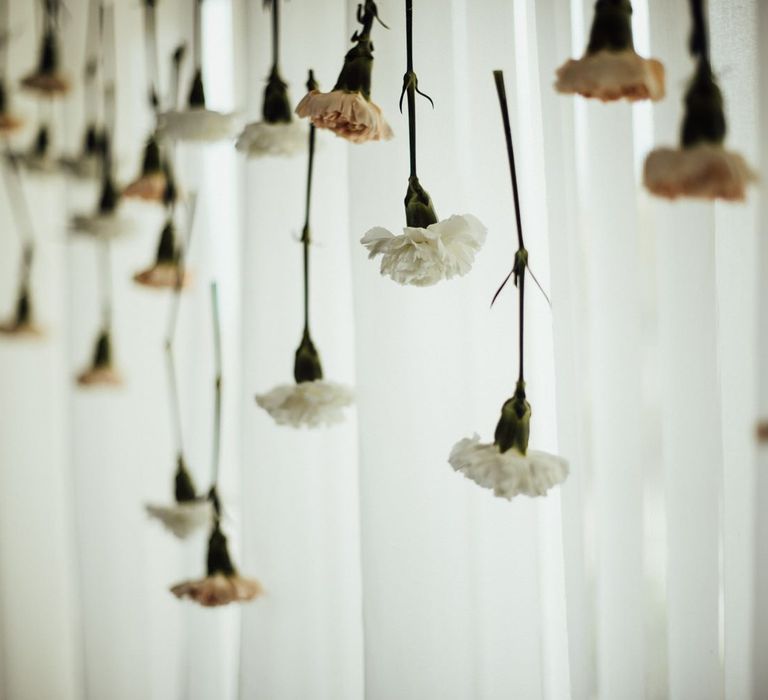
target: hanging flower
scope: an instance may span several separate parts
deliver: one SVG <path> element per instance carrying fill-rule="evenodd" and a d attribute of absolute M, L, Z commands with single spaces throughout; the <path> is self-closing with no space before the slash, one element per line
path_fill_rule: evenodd
<path fill-rule="evenodd" d="M 41 125 L 38 129 L 34 140 L 31 147 L 27 150 L 22 152 L 13 154 L 13 158 L 26 169 L 38 174 L 54 174 L 60 172 L 60 162 L 51 155 L 49 129 L 47 125 Z"/>
<path fill-rule="evenodd" d="M 175 476 L 175 504 L 168 506 L 163 506 L 147 504 L 146 509 L 149 515 L 159 521 L 178 538 L 185 539 L 195 532 L 210 525 L 213 519 L 214 509 L 210 499 L 206 497 L 198 497 L 183 458 L 180 454 L 177 459 L 177 470 Z"/>
<path fill-rule="evenodd" d="M 23 282 L 20 288 L 13 317 L 3 322 L 0 322 L 0 335 L 29 338 L 36 338 L 43 335 L 42 329 L 34 322 L 32 310 L 31 297 L 27 282 Z"/>
<path fill-rule="evenodd" d="M 59 56 L 58 43 L 53 27 L 47 27 L 43 37 L 39 63 L 36 69 L 22 79 L 21 83 L 24 88 L 37 93 L 45 97 L 54 97 L 65 94 L 70 90 L 70 82 L 67 76 L 59 71 Z"/>
<path fill-rule="evenodd" d="M 360 241 L 368 250 L 370 259 L 381 256 L 380 272 L 401 285 L 430 286 L 443 280 L 467 274 L 471 268 L 476 254 L 485 242 L 486 228 L 473 215 L 453 215 L 448 219 L 422 227 L 406 226 L 403 234 L 397 236 L 382 227 L 371 228 Z"/>
<path fill-rule="evenodd" d="M 215 607 L 237 602 L 248 602 L 263 594 L 263 588 L 257 580 L 243 577 L 236 570 L 229 555 L 226 537 L 221 531 L 219 521 L 216 520 L 209 540 L 207 562 L 207 576 L 201 579 L 186 581 L 172 587 L 171 592 L 178 598 L 188 598 L 205 607 Z"/>
<path fill-rule="evenodd" d="M 302 151 L 306 142 L 306 132 L 300 124 L 292 121 L 287 123 L 271 123 L 262 121 L 247 125 L 237 140 L 236 145 L 237 150 L 243 152 L 250 158 L 265 156 L 292 156 Z"/>
<path fill-rule="evenodd" d="M 199 68 L 195 74 L 186 109 L 169 111 L 160 114 L 158 118 L 158 133 L 164 138 L 181 141 L 200 142 L 213 142 L 231 139 L 237 134 L 238 120 L 235 114 L 217 112 L 206 108 L 205 97 L 202 76 L 202 72 Z"/>
<path fill-rule="evenodd" d="M 344 64 L 333 91 L 324 93 L 312 88 L 296 107 L 296 115 L 310 119 L 314 126 L 328 130 L 354 143 L 392 139 L 393 134 L 379 107 L 371 101 L 371 74 L 373 62 L 373 45 L 370 34 L 374 20 L 379 20 L 376 4 L 373 0 L 367 0 L 358 7 L 358 20 L 364 27 L 351 38 L 357 44 L 346 54 Z"/>
<path fill-rule="evenodd" d="M 8 136 L 19 130 L 24 124 L 24 120 L 14 114 L 10 109 L 8 103 L 8 99 L 5 81 L 0 78 L 0 136 Z"/>
<path fill-rule="evenodd" d="M 154 135 L 149 138 L 144 149 L 141 172 L 139 176 L 127 186 L 123 192 L 123 197 L 154 202 L 161 202 L 165 199 L 168 182 L 165 169 L 162 163 L 159 145 Z"/>
<path fill-rule="evenodd" d="M 91 365 L 77 376 L 77 384 L 83 387 L 99 386 L 112 387 L 120 386 L 123 382 L 121 375 L 114 366 L 113 361 L 110 334 L 108 330 L 103 330 L 98 337 Z"/>
<path fill-rule="evenodd" d="M 134 275 L 134 281 L 145 286 L 157 288 L 175 288 L 179 285 L 183 287 L 189 283 L 189 276 L 182 267 L 176 241 L 176 234 L 173 220 L 169 218 L 162 230 L 155 261 L 150 267 Z"/>
<path fill-rule="evenodd" d="M 104 143 L 103 136 L 99 131 L 95 125 L 90 125 L 86 130 L 81 151 L 79 155 L 74 157 L 66 157 L 61 159 L 61 165 L 74 176 L 85 179 L 97 179 L 101 171 L 102 157 Z"/>
<path fill-rule="evenodd" d="M 73 216 L 70 223 L 71 230 L 75 233 L 87 234 L 97 237 L 110 239 L 125 236 L 135 231 L 135 225 L 134 221 L 123 216 L 119 211 L 118 207 L 120 198 L 110 175 L 106 171 L 102 183 L 102 189 L 98 206 L 94 214 L 78 214 Z"/>
<path fill-rule="evenodd" d="M 605 101 L 615 101 L 623 98 L 632 101 L 649 99 L 655 101 L 662 99 L 665 93 L 665 74 L 663 65 L 658 60 L 642 58 L 635 52 L 632 29 L 632 6 L 630 0 L 598 0 L 586 54 L 579 60 L 569 60 L 557 70 L 557 80 L 555 86 L 558 92 L 566 94 L 579 94 L 588 98 L 595 98 Z"/>
<path fill-rule="evenodd" d="M 669 199 L 687 197 L 711 200 L 744 201 L 748 184 L 757 181 L 757 176 L 741 154 L 725 149 L 724 144 L 727 128 L 722 95 L 716 82 L 707 58 L 700 56 L 696 73 L 685 97 L 685 112 L 680 148 L 658 148 L 651 152 L 646 159 L 644 170 L 644 184 L 651 193 Z"/>

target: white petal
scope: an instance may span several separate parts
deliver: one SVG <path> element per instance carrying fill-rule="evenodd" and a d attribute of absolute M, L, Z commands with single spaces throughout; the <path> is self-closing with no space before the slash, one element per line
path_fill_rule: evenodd
<path fill-rule="evenodd" d="M 294 427 L 314 427 L 337 424 L 344 420 L 343 409 L 352 404 L 354 395 L 347 386 L 321 380 L 313 382 L 305 382 L 289 385 L 281 385 L 264 395 L 256 395 L 256 401 L 259 406 L 267 411 L 279 425 L 288 425 Z"/>
<path fill-rule="evenodd" d="M 161 521 L 164 526 L 180 539 L 185 539 L 199 529 L 208 527 L 212 520 L 213 511 L 209 500 L 197 500 L 189 502 L 177 503 L 170 506 L 162 506 L 147 504 L 146 509 L 150 516 Z"/>
<path fill-rule="evenodd" d="M 233 114 L 226 114 L 206 109 L 195 108 L 185 110 L 165 112 L 159 116 L 158 125 L 158 130 L 161 136 L 174 140 L 200 142 L 212 142 L 230 139 L 236 135 L 238 129 L 237 116 Z"/>
<path fill-rule="evenodd" d="M 236 142 L 236 148 L 251 158 L 265 156 L 290 156 L 306 150 L 308 146 L 308 136 L 307 129 L 301 124 L 295 121 L 288 123 L 276 123 L 258 122 L 247 125 Z"/>

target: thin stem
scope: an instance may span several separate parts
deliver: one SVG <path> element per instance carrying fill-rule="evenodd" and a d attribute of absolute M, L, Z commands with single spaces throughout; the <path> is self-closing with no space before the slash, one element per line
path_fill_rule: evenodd
<path fill-rule="evenodd" d="M 407 85 L 407 99 L 409 118 L 410 171 L 410 178 L 417 178 L 416 133 L 416 109 L 415 102 L 416 84 L 413 65 L 413 15 L 412 0 L 406 0 L 406 29 L 407 51 L 407 71 L 406 75 Z"/>
<path fill-rule="evenodd" d="M 28 271 L 31 266 L 35 248 L 34 231 L 31 212 L 24 188 L 21 170 L 17 158 L 11 151 L 10 144 L 6 139 L 6 161 L 8 165 L 2 169 L 9 200 L 19 236 L 23 254 L 23 259 L 28 261 L 23 268 Z"/>
<path fill-rule="evenodd" d="M 525 276 L 527 265 L 527 253 L 524 242 L 518 184 L 511 128 L 503 71 L 497 70 L 494 75 L 502 116 L 511 175 L 515 209 L 518 246 L 518 250 L 516 255 L 514 272 L 519 292 L 519 368 L 518 383 L 524 382 L 524 342 Z"/>
<path fill-rule="evenodd" d="M 214 347 L 215 375 L 214 418 L 214 425 L 212 455 L 212 488 L 216 487 L 218 481 L 220 462 L 221 419 L 222 407 L 222 358 L 221 335 L 220 316 L 217 284 L 213 282 L 211 286 L 212 319 L 213 323 Z"/>
<path fill-rule="evenodd" d="M 160 82 L 159 71 L 159 52 L 157 34 L 156 11 L 155 2 L 148 0 L 145 3 L 144 21 L 145 29 L 145 43 L 148 85 L 148 92 L 151 104 L 156 114 L 156 116 L 160 109 L 159 98 L 159 86 Z"/>
<path fill-rule="evenodd" d="M 304 292 L 304 333 L 309 334 L 309 251 L 311 243 L 310 224 L 311 196 L 314 162 L 316 130 L 312 124 L 309 131 L 308 162 L 308 168 L 306 192 L 306 211 L 305 222 L 302 235 L 303 251 L 303 270 Z"/>
<path fill-rule="evenodd" d="M 707 25 L 706 20 L 706 12 L 704 0 L 690 0 L 690 4 L 693 28 L 690 43 L 691 54 L 700 56 L 705 62 L 709 63 L 709 42 Z"/>
<path fill-rule="evenodd" d="M 102 330 L 106 332 L 111 329 L 113 315 L 112 292 L 111 257 L 111 248 L 108 236 L 102 236 L 98 250 L 99 252 L 99 277 L 101 296 Z"/>
<path fill-rule="evenodd" d="M 272 70 L 277 72 L 279 68 L 280 42 L 280 0 L 272 0 L 271 4 L 272 12 Z"/>
<path fill-rule="evenodd" d="M 194 66 L 195 70 L 200 70 L 202 67 L 202 6 L 203 0 L 194 0 L 195 5 L 194 16 L 194 31 L 193 52 Z"/>

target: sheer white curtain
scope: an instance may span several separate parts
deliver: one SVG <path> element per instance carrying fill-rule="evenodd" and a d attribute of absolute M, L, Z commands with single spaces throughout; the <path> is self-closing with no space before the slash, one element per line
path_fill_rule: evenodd
<path fill-rule="evenodd" d="M 643 158 L 651 146 L 676 142 L 683 90 L 690 72 L 687 2 L 635 1 L 635 44 L 666 63 L 668 97 L 654 106 L 601 105 L 559 96 L 551 89 L 555 67 L 585 47 L 593 0 L 415 0 L 415 63 L 421 87 L 436 103 L 418 102 L 419 174 L 441 216 L 473 212 L 489 227 L 488 241 L 469 276 L 426 289 L 401 288 L 382 278 L 358 241 L 370 226 L 401 227 L 408 165 L 407 123 L 397 110 L 405 59 L 403 3 L 379 1 L 380 14 L 391 30 L 376 26 L 373 95 L 397 133 L 394 142 L 353 147 L 320 133 L 315 172 L 312 266 L 312 328 L 328 378 L 356 386 L 356 406 L 343 426 L 311 433 L 276 427 L 252 397 L 290 379 L 301 328 L 301 247 L 306 158 L 243 162 L 230 145 L 179 149 L 180 180 L 200 198 L 190 257 L 196 284 L 184 295 L 177 342 L 187 453 L 198 484 L 208 481 L 213 378 L 208 281 L 219 280 L 225 341 L 223 494 L 227 528 L 241 570 L 262 580 L 268 595 L 243 609 L 204 610 L 176 601 L 166 589 L 175 581 L 202 573 L 205 537 L 181 545 L 144 517 L 142 503 L 170 498 L 173 453 L 161 353 L 169 296 L 136 289 L 129 276 L 151 258 L 162 217 L 147 207 L 131 210 L 141 224 L 137 236 L 113 247 L 117 358 L 129 382 L 120 394 L 84 394 L 73 389 L 72 374 L 87 361 L 97 324 L 96 253 L 91 243 L 66 235 L 67 213 L 92 206 L 95 191 L 57 178 L 26 177 L 40 248 L 34 279 L 38 311 L 49 332 L 44 344 L 0 343 L 0 697 L 15 700 L 103 698 L 288 699 L 591 699 L 757 700 L 768 695 L 768 574 L 765 455 L 755 449 L 754 422 L 768 416 L 765 374 L 768 231 L 758 206 L 768 195 L 765 177 L 746 205 L 665 204 L 648 197 L 639 184 Z M 528 382 L 535 445 L 570 459 L 569 480 L 545 499 L 501 502 L 455 474 L 445 462 L 453 442 L 476 431 L 488 439 L 515 379 L 515 298 L 508 290 L 489 311 L 490 297 L 511 266 L 515 248 L 513 208 L 492 69 L 506 71 L 521 182 L 524 223 L 532 268 L 552 299 L 551 309 L 532 284 L 528 298 Z M 727 103 L 731 144 L 768 173 L 767 5 L 759 0 L 710 0 L 712 51 Z M 209 105 L 257 119 L 270 58 L 269 17 L 258 0 L 204 0 L 204 55 Z M 355 0 L 293 0 L 283 5 L 282 68 L 295 102 L 302 96 L 308 69 L 330 90 L 355 27 Z M 118 156 L 123 180 L 134 172 L 147 128 L 140 2 L 118 2 Z M 5 195 L 0 196 L 0 298 L 7 309 L 14 292 L 18 248 Z M 160 15 L 162 58 L 191 33 L 191 0 L 162 0 Z M 32 3 L 13 1 L 13 25 L 29 30 L 12 45 L 14 79 L 36 60 Z M 73 74 L 82 70 L 86 0 L 67 0 L 65 63 Z M 56 149 L 76 149 L 82 130 L 79 90 L 58 112 Z M 19 97 L 18 106 L 33 119 L 36 105 Z"/>

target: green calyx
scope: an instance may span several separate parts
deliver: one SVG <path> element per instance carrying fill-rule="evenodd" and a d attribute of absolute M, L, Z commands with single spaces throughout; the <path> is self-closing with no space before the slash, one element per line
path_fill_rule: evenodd
<path fill-rule="evenodd" d="M 587 53 L 592 54 L 602 50 L 615 51 L 620 51 L 634 48 L 632 25 L 632 6 L 630 0 L 598 0 L 595 6 L 595 14 L 591 30 Z"/>
<path fill-rule="evenodd" d="M 102 138 L 96 125 L 92 124 L 86 129 L 83 145 L 83 151 L 86 156 L 96 156 L 101 155 L 103 148 Z"/>
<path fill-rule="evenodd" d="M 408 187 L 405 199 L 406 221 L 408 227 L 419 228 L 425 228 L 438 222 L 438 218 L 433 206 L 431 198 L 421 185 L 417 177 L 410 177 Z"/>
<path fill-rule="evenodd" d="M 15 325 L 18 327 L 26 325 L 30 323 L 32 316 L 32 306 L 30 293 L 26 284 L 24 284 L 20 290 L 16 305 L 15 320 Z"/>
<path fill-rule="evenodd" d="M 193 81 L 188 100 L 188 104 L 190 108 L 200 108 L 204 109 L 206 107 L 205 94 L 201 69 L 197 69 L 194 76 Z"/>
<path fill-rule="evenodd" d="M 177 460 L 177 468 L 174 479 L 175 495 L 175 499 L 177 503 L 188 503 L 197 500 L 196 492 L 192 478 L 187 469 L 183 456 L 179 454 Z"/>
<path fill-rule="evenodd" d="M 294 375 L 295 381 L 298 383 L 310 382 L 320 380 L 324 377 L 321 363 L 318 352 L 310 336 L 308 330 L 305 330 L 301 343 L 295 354 Z"/>
<path fill-rule="evenodd" d="M 112 366 L 112 351 L 110 334 L 108 330 L 104 330 L 100 334 L 97 340 L 93 358 L 93 368 L 104 368 Z"/>
<path fill-rule="evenodd" d="M 168 219 L 162 230 L 156 256 L 156 260 L 157 264 L 175 264 L 178 259 L 178 253 L 176 243 L 175 227 L 172 220 Z"/>
<path fill-rule="evenodd" d="M 119 195 L 112 179 L 111 175 L 108 171 L 103 177 L 102 186 L 98 209 L 100 214 L 107 215 L 114 213 L 117 207 L 119 200 Z"/>
<path fill-rule="evenodd" d="M 373 62 L 373 45 L 370 38 L 359 38 L 357 45 L 348 51 L 345 58 L 343 67 L 338 77 L 334 90 L 342 90 L 346 92 L 359 92 L 365 99 L 370 100 Z"/>
<path fill-rule="evenodd" d="M 58 49 L 55 35 L 52 30 L 48 30 L 43 38 L 39 67 L 39 73 L 46 75 L 55 73 L 58 69 Z"/>
<path fill-rule="evenodd" d="M 681 140 L 683 148 L 689 148 L 701 143 L 721 144 L 724 140 L 727 132 L 727 127 L 724 111 L 724 103 L 722 94 L 716 82 L 709 63 L 705 58 L 700 57 L 694 77 L 686 93 L 685 100 L 685 115 L 682 127 Z"/>
<path fill-rule="evenodd" d="M 526 398 L 524 381 L 518 381 L 515 393 L 502 407 L 501 416 L 495 431 L 495 443 L 498 447 L 500 452 L 504 453 L 510 449 L 515 448 L 523 454 L 527 452 L 530 430 L 531 407 Z"/>
<path fill-rule="evenodd" d="M 149 176 L 162 173 L 162 165 L 160 148 L 156 138 L 153 134 L 148 140 L 145 146 L 144 151 L 141 171 L 143 176 Z"/>
<path fill-rule="evenodd" d="M 33 148 L 34 153 L 39 157 L 43 157 L 47 154 L 50 142 L 50 137 L 47 125 L 41 125 L 37 132 Z"/>
<path fill-rule="evenodd" d="M 237 572 L 232 562 L 228 549 L 227 539 L 220 529 L 220 525 L 217 518 L 209 539 L 207 559 L 207 572 L 209 576 L 220 574 L 227 576 L 234 576 Z"/>
<path fill-rule="evenodd" d="M 278 72 L 277 67 L 273 67 L 271 72 L 265 89 L 262 112 L 264 122 L 272 124 L 281 123 L 290 123 L 292 120 L 292 108 L 288 94 L 287 85 L 282 79 Z"/>

